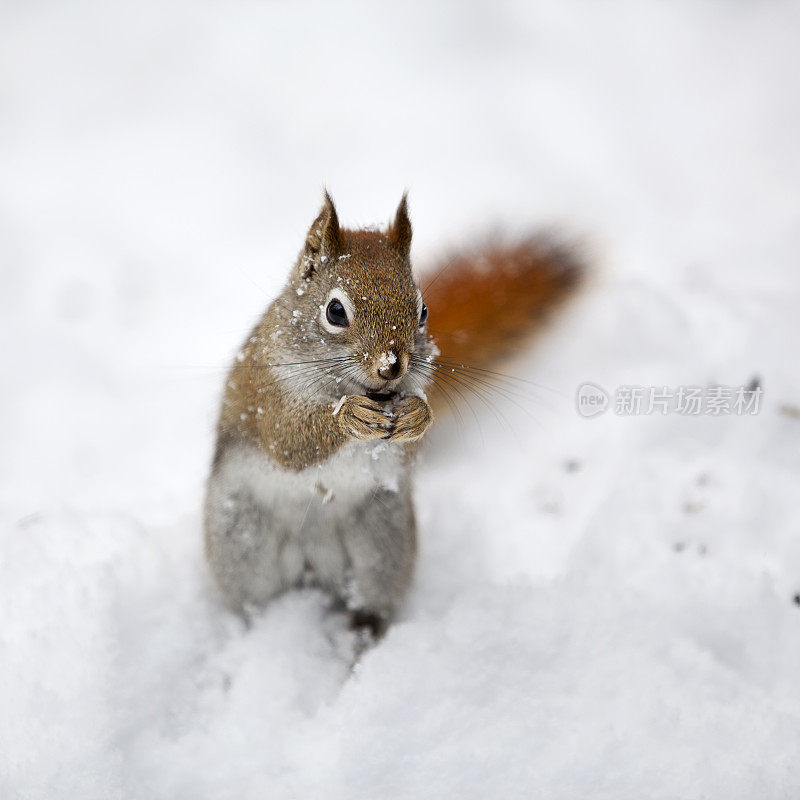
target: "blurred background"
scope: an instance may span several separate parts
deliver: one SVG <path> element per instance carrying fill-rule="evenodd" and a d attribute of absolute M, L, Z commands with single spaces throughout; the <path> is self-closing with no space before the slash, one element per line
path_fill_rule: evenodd
<path fill-rule="evenodd" d="M 515 796 L 564 796 L 797 797 L 800 696 L 797 687 L 800 557 L 796 503 L 800 448 L 800 323 L 800 5 L 789 1 L 353 3 L 19 2 L 0 3 L 0 580 L 2 707 L 11 724 L 0 735 L 0 786 L 13 796 L 198 796 L 262 796 L 267 775 L 272 796 Z M 422 466 L 418 494 L 423 556 L 404 619 L 346 687 L 345 663 L 324 635 L 320 600 L 289 597 L 246 633 L 217 606 L 208 588 L 200 548 L 200 507 L 224 371 L 242 338 L 280 286 L 320 203 L 323 184 L 333 193 L 344 225 L 384 224 L 409 189 L 416 268 L 423 274 L 446 251 L 496 230 L 517 233 L 544 226 L 581 241 L 593 264 L 589 289 L 509 371 L 547 388 L 529 399 L 533 419 L 495 397 L 511 433 L 476 406 L 479 420 L 443 420 Z M 752 418 L 579 417 L 573 404 L 577 385 L 743 385 L 757 376 L 764 388 L 762 411 Z"/>

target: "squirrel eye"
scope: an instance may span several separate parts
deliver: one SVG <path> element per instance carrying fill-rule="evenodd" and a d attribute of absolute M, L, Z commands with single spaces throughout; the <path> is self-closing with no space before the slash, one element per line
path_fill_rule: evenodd
<path fill-rule="evenodd" d="M 422 305 L 419 322 L 420 327 L 424 326 L 428 318 L 428 308 L 423 301 Z"/>
<path fill-rule="evenodd" d="M 329 303 L 326 309 L 326 320 L 332 325 L 340 327 L 345 327 L 349 325 L 349 323 L 346 311 L 342 303 L 336 299 L 332 299 Z"/>

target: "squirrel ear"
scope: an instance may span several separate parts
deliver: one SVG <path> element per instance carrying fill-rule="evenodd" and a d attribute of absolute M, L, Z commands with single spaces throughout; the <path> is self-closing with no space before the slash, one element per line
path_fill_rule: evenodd
<path fill-rule="evenodd" d="M 388 237 L 390 244 L 404 256 L 408 256 L 410 249 L 412 234 L 412 226 L 408 215 L 407 192 L 405 192 L 398 206 L 394 220 L 388 230 Z"/>
<path fill-rule="evenodd" d="M 312 224 L 307 234 L 301 264 L 301 273 L 303 278 L 308 278 L 319 264 L 331 260 L 336 254 L 340 246 L 340 231 L 337 213 L 333 202 L 326 189 L 324 196 L 324 203 L 317 217 Z"/>

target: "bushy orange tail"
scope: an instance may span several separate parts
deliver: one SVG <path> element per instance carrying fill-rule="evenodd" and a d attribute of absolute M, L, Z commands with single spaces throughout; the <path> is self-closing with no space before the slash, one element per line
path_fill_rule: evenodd
<path fill-rule="evenodd" d="M 485 247 L 457 254 L 445 263 L 438 273 L 434 270 L 424 295 L 429 311 L 429 328 L 441 351 L 440 362 L 479 368 L 493 367 L 519 350 L 552 312 L 578 287 L 584 274 L 583 266 L 572 250 L 541 237 L 530 237 L 514 244 L 492 243 Z"/>

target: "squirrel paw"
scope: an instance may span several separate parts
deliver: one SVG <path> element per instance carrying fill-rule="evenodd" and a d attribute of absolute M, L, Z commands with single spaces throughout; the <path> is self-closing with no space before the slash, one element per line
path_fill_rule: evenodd
<path fill-rule="evenodd" d="M 354 610 L 350 616 L 350 627 L 357 632 L 368 643 L 371 641 L 373 643 L 380 639 L 385 633 L 388 627 L 389 621 L 387 617 L 371 612 L 360 610 Z"/>
<path fill-rule="evenodd" d="M 386 438 L 391 441 L 414 441 L 420 439 L 433 421 L 432 410 L 425 400 L 416 396 L 406 398 L 393 409 L 394 422 L 390 435 Z"/>
<path fill-rule="evenodd" d="M 380 404 L 366 397 L 353 395 L 346 397 L 336 415 L 339 426 L 349 436 L 362 440 L 367 440 L 386 437 L 387 433 L 391 428 L 391 420 L 383 410 Z"/>

